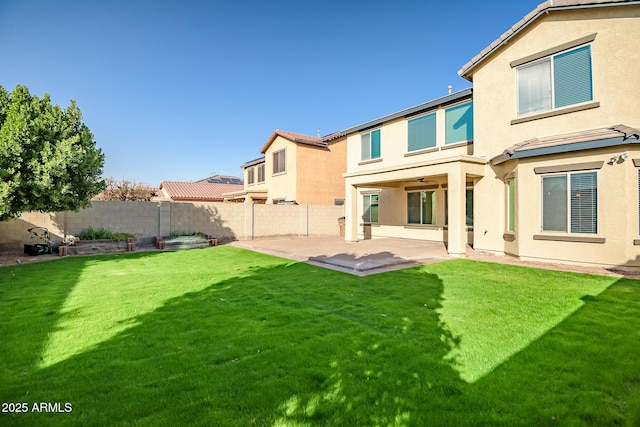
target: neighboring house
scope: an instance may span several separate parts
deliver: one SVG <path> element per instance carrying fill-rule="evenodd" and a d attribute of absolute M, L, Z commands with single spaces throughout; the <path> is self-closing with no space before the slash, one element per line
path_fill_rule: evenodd
<path fill-rule="evenodd" d="M 464 90 L 341 132 L 347 135 L 348 158 L 346 178 L 346 239 L 390 236 L 446 241 L 450 255 L 463 256 L 469 242 L 475 249 L 533 260 L 640 267 L 640 96 L 640 56 L 637 51 L 639 43 L 640 1 L 557 0 L 541 4 L 462 68 L 459 74 L 473 83 L 473 90 Z"/>
<path fill-rule="evenodd" d="M 314 205 L 329 205 L 342 204 L 344 200 L 344 180 L 342 175 L 346 170 L 346 146 L 344 137 L 333 135 L 322 137 L 314 137 L 281 130 L 275 130 L 261 149 L 263 157 L 243 164 L 245 187 L 239 191 L 229 193 L 224 196 L 229 200 L 250 203 L 292 203 Z"/>
<path fill-rule="evenodd" d="M 162 181 L 159 188 L 160 198 L 176 201 L 195 201 L 222 202 L 224 198 L 223 194 L 232 191 L 237 191 L 243 188 L 243 185 L 239 184 L 215 183 L 210 183 L 206 181 L 192 182 Z"/>

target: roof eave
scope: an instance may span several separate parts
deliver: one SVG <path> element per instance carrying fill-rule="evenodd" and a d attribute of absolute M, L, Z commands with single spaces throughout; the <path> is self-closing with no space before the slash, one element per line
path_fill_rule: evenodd
<path fill-rule="evenodd" d="M 333 133 L 333 139 L 345 136 L 352 133 L 378 126 L 385 122 L 417 113 L 417 112 L 424 111 L 437 107 L 440 105 L 453 103 L 468 97 L 472 97 L 473 90 L 472 88 L 468 88 L 462 90 L 409 108 L 378 118 L 344 130 Z"/>
<path fill-rule="evenodd" d="M 520 159 L 555 154 L 559 154 L 593 149 L 640 143 L 639 138 L 631 137 L 626 137 L 622 136 L 611 138 L 605 138 L 569 144 L 552 146 L 512 152 L 512 154 L 506 151 L 490 160 L 492 165 L 498 165 L 513 159 Z"/>

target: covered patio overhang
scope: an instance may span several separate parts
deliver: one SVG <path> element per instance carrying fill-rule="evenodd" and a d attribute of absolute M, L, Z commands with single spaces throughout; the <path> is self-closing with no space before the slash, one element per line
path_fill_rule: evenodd
<path fill-rule="evenodd" d="M 347 196 L 345 206 L 345 240 L 357 241 L 359 232 L 359 228 L 363 221 L 359 214 L 358 201 L 363 191 L 392 190 L 401 193 L 439 188 L 442 195 L 446 194 L 446 201 L 441 202 L 439 208 L 444 214 L 446 203 L 447 214 L 443 215 L 447 221 L 446 227 L 442 217 L 439 223 L 439 228 L 447 230 L 448 253 L 452 256 L 465 256 L 467 243 L 466 222 L 466 189 L 484 176 L 488 159 L 464 155 L 393 167 L 347 173 L 343 175 L 345 179 Z M 402 203 L 393 203 L 393 206 L 385 206 L 382 202 L 379 208 L 381 213 L 385 210 L 395 210 L 397 219 L 399 211 L 406 208 L 406 201 Z M 405 210 L 403 214 L 404 228 L 409 228 Z"/>

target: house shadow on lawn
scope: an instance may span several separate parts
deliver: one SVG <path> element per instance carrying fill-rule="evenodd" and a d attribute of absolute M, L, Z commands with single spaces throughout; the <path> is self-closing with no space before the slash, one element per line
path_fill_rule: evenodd
<path fill-rule="evenodd" d="M 206 288 L 171 299 L 155 310 L 132 319 L 131 326 L 83 351 L 24 375 L 13 374 L 3 385 L 2 398 L 9 402 L 28 396 L 28 401 L 71 402 L 74 411 L 68 414 L 25 414 L 2 416 L 8 424 L 60 423 L 101 425 L 142 422 L 150 424 L 266 425 L 297 419 L 315 423 L 353 425 L 391 422 L 398 417 L 411 420 L 431 396 L 455 392 L 455 383 L 463 384 L 443 359 L 448 350 L 439 328 L 437 312 L 442 285 L 435 276 L 411 270 L 368 280 L 321 268 L 261 255 L 256 256 L 272 260 L 272 266 L 248 268 L 240 277 L 231 277 L 214 283 Z"/>
<path fill-rule="evenodd" d="M 457 341 L 443 326 L 440 314 L 446 285 L 441 276 L 418 267 L 363 278 L 255 253 L 255 264 L 237 267 L 238 275 L 212 280 L 208 286 L 167 300 L 156 309 L 131 318 L 129 327 L 87 349 L 48 366 L 22 374 L 15 372 L 0 385 L 2 401 L 69 402 L 74 406 L 70 414 L 0 414 L 0 423 L 20 425 L 63 424 L 115 425 L 133 423 L 156 425 L 426 425 L 552 425 L 554 416 L 569 423 L 607 425 L 636 419 L 640 402 L 631 398 L 638 391 L 640 310 L 638 282 L 621 279 L 599 295 L 586 297 L 582 308 L 513 357 L 474 383 L 464 381 L 446 358 Z M 576 387 L 585 382 L 575 406 Z M 595 403 L 610 409 L 596 413 Z"/>

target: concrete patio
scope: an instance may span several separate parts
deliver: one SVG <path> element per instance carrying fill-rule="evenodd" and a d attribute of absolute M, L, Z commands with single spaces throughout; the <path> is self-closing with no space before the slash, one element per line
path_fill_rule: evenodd
<path fill-rule="evenodd" d="M 454 259 L 448 255 L 445 245 L 441 242 L 393 238 L 378 239 L 349 242 L 340 237 L 300 237 L 269 240 L 248 240 L 231 242 L 230 245 L 273 255 L 361 276 L 445 261 Z M 498 256 L 477 251 L 467 246 L 466 258 L 487 262 L 495 262 L 547 269 L 623 277 L 640 278 L 637 273 L 609 269 L 599 266 L 584 266 L 527 261 L 523 261 L 511 256 Z"/>
<path fill-rule="evenodd" d="M 443 261 L 450 259 L 443 243 L 426 241 L 390 238 L 349 242 L 339 237 L 309 237 L 271 240 L 236 241 L 231 245 L 311 264 L 359 275 L 365 275 Z"/>

